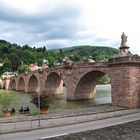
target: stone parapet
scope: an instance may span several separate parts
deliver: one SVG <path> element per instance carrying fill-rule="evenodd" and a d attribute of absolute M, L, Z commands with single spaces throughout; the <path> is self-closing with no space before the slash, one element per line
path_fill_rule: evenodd
<path fill-rule="evenodd" d="M 140 56 L 125 56 L 123 57 L 119 57 L 113 58 L 108 61 L 108 66 L 122 65 L 125 66 L 140 66 Z"/>
<path fill-rule="evenodd" d="M 98 67 L 101 66 L 101 67 L 108 66 L 108 62 L 96 62 L 92 63 L 83 63 L 79 64 L 76 66 L 73 67 L 85 67 L 98 66 Z"/>

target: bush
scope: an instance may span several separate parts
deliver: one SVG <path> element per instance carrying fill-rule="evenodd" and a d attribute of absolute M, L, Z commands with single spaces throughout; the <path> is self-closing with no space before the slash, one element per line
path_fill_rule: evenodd
<path fill-rule="evenodd" d="M 40 108 L 49 108 L 49 104 L 52 102 L 53 96 L 52 94 L 46 94 L 42 93 L 40 96 Z M 38 108 L 38 95 L 33 95 L 31 102 L 34 103 Z"/>
<path fill-rule="evenodd" d="M 9 111 L 10 110 L 10 106 L 13 101 L 14 103 L 14 99 L 12 95 L 7 93 L 3 94 L 0 94 L 0 104 L 2 107 L 2 111 Z"/>

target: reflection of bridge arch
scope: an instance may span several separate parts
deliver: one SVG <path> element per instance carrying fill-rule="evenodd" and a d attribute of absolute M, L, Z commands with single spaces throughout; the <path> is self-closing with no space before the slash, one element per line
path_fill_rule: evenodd
<path fill-rule="evenodd" d="M 45 82 L 44 91 L 49 94 L 58 94 L 63 93 L 63 81 L 61 75 L 55 72 L 50 73 L 47 77 L 47 78 Z"/>
<path fill-rule="evenodd" d="M 95 89 L 98 81 L 101 77 L 105 75 L 107 73 L 105 73 L 101 71 L 91 71 L 87 73 L 82 76 L 79 80 L 77 85 L 76 86 L 73 98 L 77 100 L 83 99 L 87 99 L 94 98 L 96 93 Z"/>
<path fill-rule="evenodd" d="M 23 77 L 20 77 L 18 83 L 18 90 L 24 91 L 25 89 L 25 82 Z"/>
<path fill-rule="evenodd" d="M 28 92 L 37 92 L 38 90 L 39 85 L 38 87 L 39 84 L 39 80 L 38 82 L 37 76 L 33 75 L 31 75 L 29 79 L 28 86 Z"/>
<path fill-rule="evenodd" d="M 16 80 L 14 79 L 13 78 L 10 82 L 10 89 L 16 89 Z"/>

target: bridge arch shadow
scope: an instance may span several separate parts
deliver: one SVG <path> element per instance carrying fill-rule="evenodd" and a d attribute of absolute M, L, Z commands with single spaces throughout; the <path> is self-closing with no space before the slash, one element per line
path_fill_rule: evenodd
<path fill-rule="evenodd" d="M 80 78 L 77 85 L 76 86 L 73 98 L 75 100 L 83 100 L 87 99 L 96 98 L 96 86 L 101 78 L 102 77 L 106 75 L 111 79 L 111 76 L 107 73 L 100 71 L 91 71 L 87 73 Z"/>
<path fill-rule="evenodd" d="M 23 77 L 20 77 L 18 81 L 18 90 L 23 91 L 25 91 L 25 82 Z"/>
<path fill-rule="evenodd" d="M 64 85 L 63 87 L 64 83 L 64 82 L 61 76 L 61 74 L 54 72 L 53 72 L 48 75 L 47 76 L 44 87 L 43 91 L 47 94 L 60 94 L 64 93 Z"/>
<path fill-rule="evenodd" d="M 28 84 L 28 92 L 37 92 L 38 90 L 39 85 L 38 87 L 39 83 L 39 82 L 36 76 L 36 74 L 35 76 L 34 74 L 30 76 Z"/>
<path fill-rule="evenodd" d="M 13 79 L 10 81 L 9 88 L 15 90 L 16 90 L 16 81 L 17 80 Z"/>

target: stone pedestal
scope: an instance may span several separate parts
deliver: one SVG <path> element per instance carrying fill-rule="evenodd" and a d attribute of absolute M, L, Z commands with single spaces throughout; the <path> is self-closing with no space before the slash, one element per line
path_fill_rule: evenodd
<path fill-rule="evenodd" d="M 127 56 L 129 52 L 129 47 L 127 46 L 123 46 L 119 48 L 120 50 L 121 57 L 122 56 Z"/>

